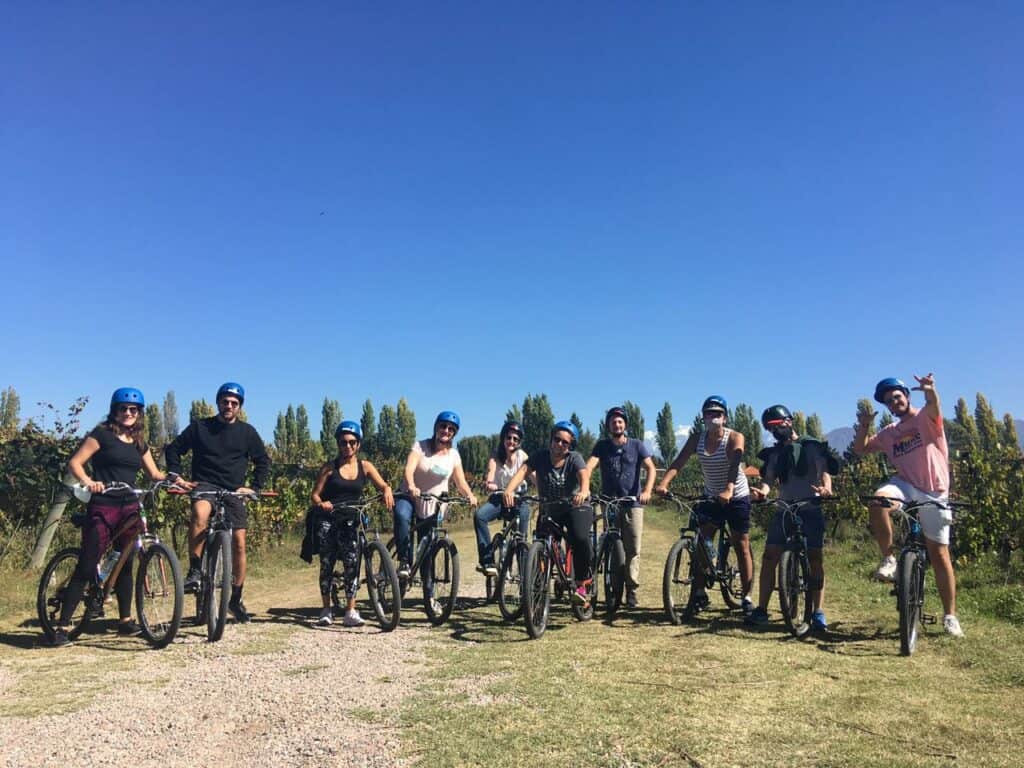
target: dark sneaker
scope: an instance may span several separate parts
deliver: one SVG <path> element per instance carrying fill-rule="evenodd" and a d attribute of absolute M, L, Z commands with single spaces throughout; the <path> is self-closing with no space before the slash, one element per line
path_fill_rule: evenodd
<path fill-rule="evenodd" d="M 767 624 L 770 620 L 766 609 L 759 607 L 755 607 L 750 613 L 745 616 L 744 623 L 750 626 L 757 626 Z"/>
<path fill-rule="evenodd" d="M 638 605 L 638 601 L 635 589 L 627 589 L 626 594 L 626 605 L 630 608 L 636 608 Z"/>
<path fill-rule="evenodd" d="M 55 648 L 71 646 L 72 642 L 69 638 L 67 632 L 61 629 L 56 629 L 50 646 Z"/>
<path fill-rule="evenodd" d="M 185 592 L 196 592 L 199 588 L 201 580 L 201 572 L 199 568 L 194 568 L 190 567 L 186 576 L 183 586 Z"/>
<path fill-rule="evenodd" d="M 694 596 L 692 604 L 692 609 L 693 613 L 697 613 L 708 608 L 710 604 L 710 600 L 706 592 L 702 592 Z"/>
<path fill-rule="evenodd" d="M 819 610 L 813 613 L 811 623 L 811 631 L 823 632 L 827 630 L 827 622 L 826 617 L 823 611 Z"/>
<path fill-rule="evenodd" d="M 117 629 L 118 634 L 122 636 L 133 636 L 139 634 L 141 630 L 138 624 L 132 620 L 125 622 L 118 622 Z"/>
<path fill-rule="evenodd" d="M 228 608 L 232 615 L 238 623 L 245 624 L 250 623 L 250 615 L 247 611 L 243 602 L 240 600 L 236 602 L 229 602 Z"/>

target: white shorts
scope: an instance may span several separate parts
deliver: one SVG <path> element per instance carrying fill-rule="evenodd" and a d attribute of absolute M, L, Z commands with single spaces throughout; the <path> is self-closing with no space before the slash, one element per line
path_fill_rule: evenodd
<path fill-rule="evenodd" d="M 926 538 L 939 544 L 948 545 L 950 536 L 949 531 L 952 515 L 947 507 L 926 506 L 918 510 L 918 517 L 923 532 Z M 875 495 L 886 497 L 903 502 L 920 502 L 931 501 L 945 504 L 948 500 L 948 494 L 927 494 L 898 476 L 893 476 L 882 486 L 875 491 Z"/>

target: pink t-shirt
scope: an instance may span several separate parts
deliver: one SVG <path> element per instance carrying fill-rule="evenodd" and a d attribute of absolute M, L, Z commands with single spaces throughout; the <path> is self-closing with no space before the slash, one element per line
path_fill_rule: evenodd
<path fill-rule="evenodd" d="M 431 440 L 427 439 L 413 444 L 412 451 L 418 458 L 413 474 L 414 481 L 420 491 L 438 495 L 448 491 L 450 478 L 456 466 L 461 467 L 461 458 L 458 450 L 453 447 L 442 453 L 433 453 Z M 422 499 L 417 498 L 414 504 L 417 516 L 421 518 L 427 517 L 433 506 L 427 507 Z M 399 490 L 408 491 L 404 478 Z"/>
<path fill-rule="evenodd" d="M 887 426 L 867 441 L 867 450 L 883 452 L 897 469 L 899 476 L 920 490 L 933 495 L 945 495 L 949 488 L 948 448 L 942 419 L 935 420 L 928 417 L 923 407 L 915 415 Z"/>

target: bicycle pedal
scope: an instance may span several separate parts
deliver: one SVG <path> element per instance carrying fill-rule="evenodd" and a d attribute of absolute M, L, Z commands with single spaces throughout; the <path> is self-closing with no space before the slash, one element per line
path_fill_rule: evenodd
<path fill-rule="evenodd" d="M 931 625 L 937 623 L 937 618 L 935 615 L 927 614 L 921 614 L 921 624 L 927 624 Z"/>

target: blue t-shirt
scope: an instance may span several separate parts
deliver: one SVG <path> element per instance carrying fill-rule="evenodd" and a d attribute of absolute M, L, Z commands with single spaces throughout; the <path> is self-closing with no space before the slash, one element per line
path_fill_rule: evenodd
<path fill-rule="evenodd" d="M 613 497 L 633 496 L 640 497 L 640 468 L 644 459 L 653 455 L 644 442 L 635 438 L 628 438 L 625 444 L 617 445 L 610 439 L 601 439 L 594 446 L 591 456 L 599 459 L 602 484 L 602 494 Z"/>

